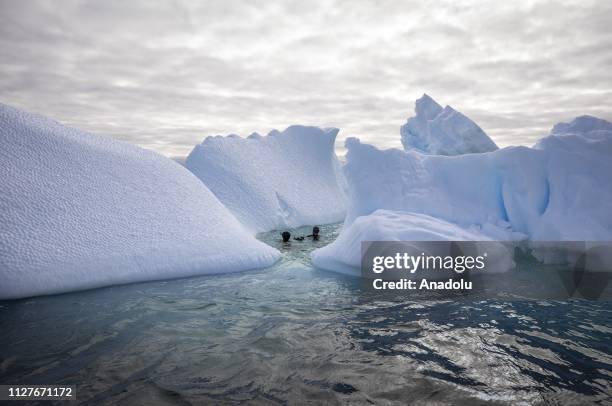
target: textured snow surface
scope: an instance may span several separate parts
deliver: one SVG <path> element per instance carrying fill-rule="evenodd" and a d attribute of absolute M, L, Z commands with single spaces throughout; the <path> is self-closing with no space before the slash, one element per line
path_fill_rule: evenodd
<path fill-rule="evenodd" d="M 510 233 L 506 230 L 490 225 L 484 228 L 475 226 L 468 228 L 463 228 L 456 225 L 427 215 L 400 211 L 378 210 L 371 214 L 360 217 L 350 224 L 346 225 L 339 237 L 331 244 L 313 252 L 312 257 L 313 264 L 318 267 L 356 276 L 360 276 L 361 254 L 361 241 L 412 241 L 416 242 L 431 241 L 488 241 L 497 240 L 500 235 L 510 238 Z M 511 254 L 500 244 L 499 249 L 494 249 L 488 244 L 488 269 L 502 272 L 512 268 L 514 264 Z M 413 255 L 418 255 L 422 252 L 428 252 L 427 244 L 420 244 L 416 243 Z"/>
<path fill-rule="evenodd" d="M 169 159 L 132 145 L 65 127 L 51 120 L 0 104 L 0 300 L 76 290 L 130 282 L 234 271 L 269 266 L 280 257 L 276 250 L 254 239 L 206 187 L 186 169 Z"/>
<path fill-rule="evenodd" d="M 416 116 L 408 119 L 407 123 L 402 126 L 400 130 L 402 143 L 405 150 L 413 150 L 427 154 L 442 155 L 457 155 L 470 153 L 487 152 L 497 150 L 497 146 L 479 126 L 466 116 L 449 106 L 443 108 L 436 101 L 425 93 L 421 98 L 417 100 L 415 110 Z"/>
<path fill-rule="evenodd" d="M 409 231 L 413 225 L 411 220 L 388 222 L 382 228 L 380 216 L 367 220 L 357 229 L 351 226 L 363 216 L 368 216 L 380 209 L 392 211 L 425 214 L 465 230 L 478 230 L 487 237 L 496 240 L 585 241 L 608 241 L 612 240 L 612 145 L 612 124 L 592 117 L 579 117 L 572 122 L 555 126 L 551 134 L 538 142 L 534 148 L 511 147 L 487 153 L 452 156 L 426 155 L 413 151 L 379 150 L 354 138 L 347 139 L 347 163 L 345 167 L 349 198 L 344 230 L 336 242 L 312 254 L 317 266 L 339 271 L 343 268 L 333 264 L 355 265 L 348 258 L 362 239 L 374 232 L 378 240 L 394 240 L 398 234 L 410 236 Z M 366 226 L 376 230 L 364 230 Z M 461 236 L 455 232 L 448 235 Z"/>
<path fill-rule="evenodd" d="M 253 134 L 247 138 L 235 136 L 223 136 L 208 137 L 193 149 L 186 161 L 186 167 L 199 177 L 219 199 L 253 233 L 288 227 L 338 222 L 344 219 L 346 195 L 341 185 L 343 181 L 339 163 L 334 151 L 334 144 L 338 130 L 299 126 L 291 126 L 282 132 L 272 131 L 266 136 Z"/>

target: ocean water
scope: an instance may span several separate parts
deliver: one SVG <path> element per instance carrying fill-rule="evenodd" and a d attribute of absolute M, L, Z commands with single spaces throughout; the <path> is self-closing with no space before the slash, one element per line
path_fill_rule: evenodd
<path fill-rule="evenodd" d="M 339 225 L 322 226 L 322 240 L 282 244 L 278 232 L 262 234 L 260 238 L 284 251 L 284 259 L 272 268 L 241 273 L 135 284 L 18 301 L 0 302 L 0 384 L 75 384 L 80 404 L 304 404 L 406 404 L 412 402 L 447 404 L 563 404 L 612 403 L 612 304 L 608 302 L 568 301 L 511 301 L 497 300 L 465 301 L 409 300 L 404 296 L 388 298 L 362 290 L 358 280 L 312 268 L 308 257 L 312 249 L 334 240 Z M 293 234 L 306 234 L 309 230 L 302 227 Z"/>

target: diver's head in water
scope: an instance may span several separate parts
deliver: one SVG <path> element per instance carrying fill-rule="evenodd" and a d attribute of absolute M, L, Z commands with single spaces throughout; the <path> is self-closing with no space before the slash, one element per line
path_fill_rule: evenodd
<path fill-rule="evenodd" d="M 283 242 L 289 242 L 291 235 L 288 231 L 284 231 L 281 235 L 283 240 Z"/>
<path fill-rule="evenodd" d="M 320 230 L 318 226 L 316 226 L 314 227 L 312 232 L 313 236 L 319 236 L 319 232 Z"/>

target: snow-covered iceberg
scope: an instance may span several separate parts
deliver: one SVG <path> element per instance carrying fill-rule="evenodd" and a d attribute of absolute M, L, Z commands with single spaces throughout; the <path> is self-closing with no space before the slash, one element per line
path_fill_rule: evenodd
<path fill-rule="evenodd" d="M 333 149 L 338 129 L 323 129 L 316 127 L 292 126 L 281 132 L 272 131 L 266 137 L 255 133 L 244 139 L 235 135 L 208 137 L 193 149 L 186 161 L 186 167 L 199 177 L 202 181 L 239 220 L 253 232 L 259 232 L 282 228 L 343 221 L 345 213 L 345 194 L 341 185 L 343 181 L 338 160 Z"/>
<path fill-rule="evenodd" d="M 490 138 L 479 126 L 466 116 L 449 106 L 443 108 L 432 98 L 425 93 L 421 98 L 416 101 L 415 108 L 416 116 L 410 118 L 400 129 L 401 140 L 405 150 L 414 150 L 425 154 L 444 155 L 455 155 L 493 151 L 498 149 L 497 145 Z"/>
<path fill-rule="evenodd" d="M 462 237 L 455 227 L 471 232 L 478 231 L 478 239 L 509 240 L 572 241 L 612 241 L 612 158 L 612 124 L 592 117 L 579 117 L 572 122 L 555 126 L 551 134 L 538 142 L 534 148 L 511 147 L 487 153 L 452 156 L 426 155 L 413 151 L 381 150 L 352 138 L 347 139 L 347 163 L 345 168 L 349 197 L 345 226 L 340 237 L 331 245 L 312 253 L 315 266 L 341 271 L 342 267 L 334 264 L 355 265 L 348 258 L 358 258 L 362 238 L 370 238 L 372 233 L 380 240 L 396 240 L 398 235 L 411 237 L 410 231 L 415 227 L 411 218 L 400 217 L 395 221 L 382 221 L 379 215 L 372 215 L 381 209 L 398 213 L 420 213 L 453 225 L 448 234 L 436 233 L 437 237 Z M 358 220 L 361 227 L 354 228 Z"/>
<path fill-rule="evenodd" d="M 0 236 L 0 300 L 77 290 L 131 282 L 205 274 L 237 271 L 269 266 L 279 258 L 278 251 L 254 239 L 207 188 L 185 168 L 167 158 L 132 145 L 63 126 L 54 121 L 0 104 Z"/>
<path fill-rule="evenodd" d="M 356 276 L 360 275 L 362 248 L 360 244 L 364 241 L 411 241 L 416 242 L 415 255 L 428 251 L 427 241 L 493 241 L 498 236 L 510 237 L 508 231 L 489 225 L 484 230 L 480 227 L 475 226 L 463 228 L 455 224 L 426 215 L 402 211 L 376 210 L 374 213 L 356 218 L 354 222 L 349 223 L 333 243 L 313 252 L 312 260 L 316 267 Z M 488 264 L 491 270 L 502 272 L 511 269 L 514 265 L 511 253 L 501 244 L 497 247 L 490 242 L 487 246 L 489 253 Z"/>

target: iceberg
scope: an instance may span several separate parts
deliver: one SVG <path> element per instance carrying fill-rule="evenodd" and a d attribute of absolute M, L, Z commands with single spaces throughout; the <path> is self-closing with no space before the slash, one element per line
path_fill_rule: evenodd
<path fill-rule="evenodd" d="M 415 110 L 416 115 L 410 119 L 400 128 L 401 140 L 405 150 L 414 150 L 425 154 L 442 155 L 458 155 L 471 153 L 490 152 L 498 149 L 497 145 L 490 138 L 479 126 L 466 116 L 449 106 L 443 107 L 425 93 L 421 98 L 416 101 Z"/>
<path fill-rule="evenodd" d="M 601 138 L 610 137 L 612 132 L 612 123 L 602 119 L 587 115 L 579 116 L 569 123 L 559 123 L 555 125 L 551 131 L 551 135 L 557 136 L 557 137 L 565 135 L 572 135 L 579 138 Z"/>
<path fill-rule="evenodd" d="M 449 156 L 421 154 L 415 151 L 381 150 L 352 138 L 347 139 L 347 161 L 345 169 L 349 197 L 344 228 L 339 238 L 329 246 L 315 251 L 312 256 L 315 266 L 341 272 L 355 265 L 360 243 L 373 235 L 380 241 L 426 235 L 415 233 L 429 227 L 433 237 L 464 239 L 458 229 L 471 232 L 478 231 L 479 240 L 590 241 L 612 241 L 612 185 L 608 179 L 612 171 L 612 123 L 586 115 L 571 122 L 556 125 L 548 136 L 542 139 L 533 147 L 510 147 L 486 153 Z M 407 213 L 424 214 L 439 221 L 426 227 L 422 222 L 416 227 L 413 217 L 406 217 Z M 396 213 L 397 219 L 393 221 L 381 219 L 380 210 Z M 439 233 L 441 226 L 448 228 L 448 233 Z"/>
<path fill-rule="evenodd" d="M 192 150 L 185 164 L 252 233 L 290 227 L 337 222 L 344 220 L 346 199 L 340 165 L 334 151 L 334 145 L 338 129 L 333 128 L 323 129 L 316 127 L 292 126 L 281 132 L 272 130 L 266 137 L 255 133 L 246 138 L 234 135 L 226 136 L 210 136 Z"/>
<path fill-rule="evenodd" d="M 193 174 L 177 163 L 153 152 L 122 142 L 69 128 L 49 119 L 20 111 L 5 105 L 0 105 L 0 212 L 0 299 L 11 299 L 93 288 L 116 284 L 246 270 L 269 266 L 279 259 L 279 252 L 255 239 Z"/>
<path fill-rule="evenodd" d="M 360 276 L 362 248 L 360 244 L 364 241 L 407 241 L 416 242 L 414 256 L 423 252 L 428 252 L 429 248 L 427 244 L 422 242 L 435 241 L 493 241 L 502 235 L 511 240 L 512 233 L 507 230 L 489 224 L 483 228 L 474 226 L 463 228 L 455 224 L 426 215 L 417 213 L 380 209 L 369 215 L 359 217 L 353 222 L 344 228 L 336 241 L 331 244 L 314 251 L 312 255 L 313 264 L 317 267 L 355 276 Z M 489 244 L 489 254 L 488 263 L 494 272 L 503 272 L 513 268 L 514 264 L 511 253 L 500 244 L 497 248 L 494 244 Z M 515 237 L 522 238 L 522 234 Z"/>
<path fill-rule="evenodd" d="M 532 239 L 539 240 L 612 241 L 612 184 L 609 179 L 612 172 L 612 123 L 590 116 L 581 116 L 568 123 L 560 123 L 554 126 L 550 134 L 536 143 L 533 149 L 544 152 L 547 158 L 545 170 L 548 195 L 546 207 L 532 234 Z"/>

